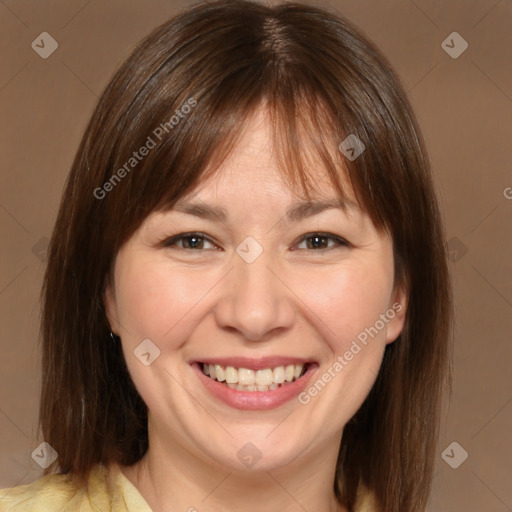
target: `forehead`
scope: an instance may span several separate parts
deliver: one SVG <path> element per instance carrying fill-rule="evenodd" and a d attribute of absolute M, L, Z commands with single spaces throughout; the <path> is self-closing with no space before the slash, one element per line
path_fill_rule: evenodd
<path fill-rule="evenodd" d="M 199 182 L 191 194 L 186 195 L 187 199 L 198 194 L 209 196 L 225 194 L 240 194 L 247 192 L 251 195 L 261 192 L 268 195 L 292 197 L 298 199 L 334 200 L 339 198 L 328 172 L 315 151 L 305 145 L 299 148 L 306 168 L 307 194 L 293 183 L 289 176 L 297 173 L 279 152 L 280 148 L 276 147 L 275 129 L 267 108 L 259 107 L 245 122 L 234 146 L 226 159 L 218 167 L 206 169 L 205 178 Z M 331 154 L 332 161 L 338 161 L 338 177 L 343 186 L 347 204 L 351 202 L 356 206 L 357 202 L 346 170 L 339 155 Z M 292 152 L 299 149 L 294 147 L 292 142 L 286 141 Z"/>

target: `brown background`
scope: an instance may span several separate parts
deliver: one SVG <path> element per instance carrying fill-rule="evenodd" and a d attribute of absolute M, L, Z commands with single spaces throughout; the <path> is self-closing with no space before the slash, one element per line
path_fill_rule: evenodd
<path fill-rule="evenodd" d="M 429 512 L 475 511 L 500 512 L 512 509 L 512 371 L 512 257 L 512 170 L 512 2 L 491 0 L 332 0 L 329 4 L 358 25 L 389 57 L 402 79 L 425 134 L 450 241 L 457 316 L 454 393 L 444 419 L 437 460 L 437 468 Z M 35 435 L 40 381 L 37 341 L 40 287 L 45 266 L 44 251 L 54 221 L 63 184 L 88 119 L 100 93 L 115 70 L 142 37 L 190 1 L 128 0 L 5 0 L 0 3 L 1 70 L 0 77 L 1 152 L 0 157 L 0 341 L 1 345 L 0 428 L 0 488 L 33 482 L 42 473 L 30 455 L 42 440 Z M 60 46 L 48 59 L 42 59 L 30 46 L 42 32 L 49 32 Z M 457 60 L 449 56 L 440 44 L 455 30 L 470 44 Z M 455 440 L 470 454 L 458 469 L 452 469 L 440 455 Z M 458 447 L 452 454 L 452 461 L 461 455 Z"/>

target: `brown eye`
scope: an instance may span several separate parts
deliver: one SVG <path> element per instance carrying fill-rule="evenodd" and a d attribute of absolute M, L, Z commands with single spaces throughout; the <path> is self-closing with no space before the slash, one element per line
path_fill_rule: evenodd
<path fill-rule="evenodd" d="M 321 235 L 315 235 L 306 238 L 307 244 L 308 249 L 311 249 L 328 248 L 329 238 Z"/>
<path fill-rule="evenodd" d="M 209 243 L 215 248 L 216 248 L 211 240 L 207 237 L 200 233 L 184 233 L 175 236 L 163 242 L 163 247 L 168 247 L 177 246 L 177 248 L 187 250 L 200 250 L 205 249 L 204 244 Z"/>
<path fill-rule="evenodd" d="M 204 245 L 204 238 L 198 236 L 192 235 L 194 236 L 182 237 L 181 240 L 183 243 L 184 247 L 182 248 L 193 249 L 202 249 Z"/>
<path fill-rule="evenodd" d="M 320 250 L 323 249 L 329 249 L 333 248 L 337 246 L 349 246 L 349 243 L 345 240 L 335 235 L 327 233 L 311 233 L 303 236 L 299 242 L 299 244 L 306 242 L 306 249 Z"/>

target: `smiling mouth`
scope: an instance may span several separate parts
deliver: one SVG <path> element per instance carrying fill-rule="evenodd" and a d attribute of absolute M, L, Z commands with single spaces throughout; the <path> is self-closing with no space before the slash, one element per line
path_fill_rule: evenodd
<path fill-rule="evenodd" d="M 217 364 L 212 364 L 200 363 L 203 373 L 211 379 L 237 391 L 260 392 L 271 391 L 290 384 L 301 378 L 307 371 L 310 365 L 309 363 L 303 364 L 292 364 L 284 366 L 254 370 L 241 367 L 225 366 Z"/>

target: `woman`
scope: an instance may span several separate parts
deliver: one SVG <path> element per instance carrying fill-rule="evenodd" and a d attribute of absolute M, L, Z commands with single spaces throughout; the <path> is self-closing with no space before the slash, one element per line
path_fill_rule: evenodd
<path fill-rule="evenodd" d="M 42 435 L 58 456 L 45 477 L 27 486 L 2 491 L 0 510 L 198 510 L 424 511 L 429 495 L 443 388 L 449 381 L 449 348 L 452 308 L 444 233 L 422 137 L 401 85 L 384 57 L 347 21 L 324 10 L 296 2 L 271 6 L 237 0 L 198 4 L 158 28 L 143 41 L 115 75 L 100 100 L 84 136 L 67 183 L 51 243 L 43 297 L 43 384 L 40 414 Z"/>

